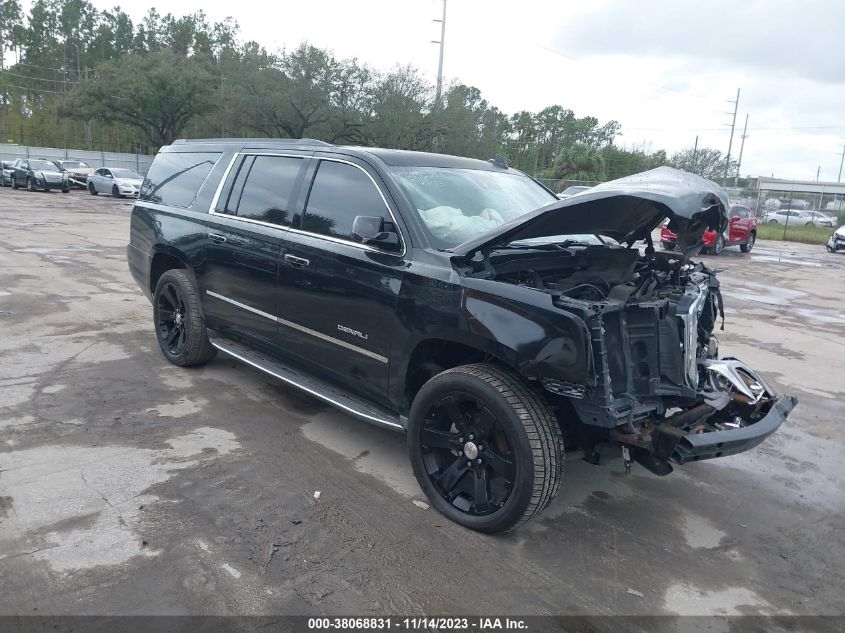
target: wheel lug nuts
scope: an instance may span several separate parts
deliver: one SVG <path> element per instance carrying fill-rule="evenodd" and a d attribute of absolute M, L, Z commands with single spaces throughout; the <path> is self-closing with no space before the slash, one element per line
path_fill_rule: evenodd
<path fill-rule="evenodd" d="M 472 462 L 468 461 L 467 464 L 467 468 L 470 468 L 472 466 Z"/>
<path fill-rule="evenodd" d="M 462 437 L 460 437 L 459 440 L 460 443 L 464 443 L 464 438 Z"/>
<path fill-rule="evenodd" d="M 482 459 L 479 458 L 477 461 L 477 464 L 482 464 Z"/>
<path fill-rule="evenodd" d="M 472 434 L 469 435 L 469 440 L 473 440 L 474 439 L 474 435 Z"/>

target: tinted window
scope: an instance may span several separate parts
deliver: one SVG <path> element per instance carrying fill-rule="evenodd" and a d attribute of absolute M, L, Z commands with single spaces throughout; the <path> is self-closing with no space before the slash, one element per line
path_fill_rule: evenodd
<path fill-rule="evenodd" d="M 179 153 L 169 152 L 158 154 L 145 179 L 140 194 L 140 199 L 185 208 L 189 207 L 193 202 L 202 184 L 221 154 L 217 153 Z"/>
<path fill-rule="evenodd" d="M 321 161 L 311 190 L 302 224 L 302 229 L 317 233 L 351 240 L 353 222 L 356 216 L 388 216 L 388 211 L 377 189 L 366 173 L 360 169 L 351 165 L 330 161 Z"/>
<path fill-rule="evenodd" d="M 266 156 L 256 156 L 253 161 L 248 157 L 242 165 L 234 184 L 227 207 L 228 214 L 235 210 L 236 216 L 282 225 L 289 226 L 291 222 L 289 207 L 296 182 L 304 162 L 301 158 Z"/>

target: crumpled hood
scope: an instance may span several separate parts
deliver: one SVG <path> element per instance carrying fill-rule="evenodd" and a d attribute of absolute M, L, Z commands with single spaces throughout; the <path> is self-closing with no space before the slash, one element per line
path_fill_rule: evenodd
<path fill-rule="evenodd" d="M 645 172 L 600 184 L 587 191 L 559 201 L 510 221 L 457 246 L 452 250 L 456 255 L 465 256 L 477 251 L 520 240 L 549 236 L 593 233 L 607 236 L 623 243 L 644 239 L 664 218 L 669 218 L 669 229 L 678 235 L 678 243 L 683 251 L 700 245 L 703 233 L 708 229 L 723 231 L 728 223 L 728 195 L 722 187 L 711 181 L 696 175 L 668 167 L 660 167 Z"/>

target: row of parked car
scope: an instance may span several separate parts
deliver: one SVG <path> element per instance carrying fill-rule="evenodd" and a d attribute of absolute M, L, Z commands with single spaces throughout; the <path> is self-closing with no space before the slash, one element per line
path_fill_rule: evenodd
<path fill-rule="evenodd" d="M 2 170 L 0 170 L 0 186 L 10 186 L 15 189 L 24 188 L 30 191 L 58 189 L 67 194 L 73 186 L 86 189 L 93 195 L 101 193 L 110 193 L 115 197 L 131 196 L 137 198 L 144 178 L 133 170 L 121 168 L 102 168 L 94 169 L 82 161 L 21 158 L 14 161 L 2 161 Z"/>
<path fill-rule="evenodd" d="M 811 210 L 785 209 L 770 211 L 764 214 L 762 219 L 765 223 L 774 224 L 800 226 L 818 226 L 828 228 L 833 228 L 836 223 L 836 218 L 826 214 Z"/>

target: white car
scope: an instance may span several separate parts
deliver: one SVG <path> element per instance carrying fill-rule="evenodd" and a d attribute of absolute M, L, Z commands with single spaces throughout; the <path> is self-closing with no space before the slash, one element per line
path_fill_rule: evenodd
<path fill-rule="evenodd" d="M 571 186 L 566 188 L 563 192 L 556 194 L 559 198 L 564 199 L 583 192 L 588 190 L 592 188 L 591 186 Z"/>
<path fill-rule="evenodd" d="M 89 175 L 87 180 L 89 192 L 94 195 L 101 193 L 110 193 L 115 197 L 129 196 L 138 197 L 144 178 L 136 172 L 128 169 L 116 168 L 99 168 Z"/>
<path fill-rule="evenodd" d="M 766 213 L 763 217 L 763 222 L 771 224 L 778 224 L 782 225 L 787 224 L 797 226 L 809 226 L 813 224 L 813 219 L 808 212 L 794 209 L 782 209 Z"/>
<path fill-rule="evenodd" d="M 829 238 L 827 245 L 827 250 L 833 253 L 841 250 L 845 251 L 845 224 L 836 230 Z"/>
<path fill-rule="evenodd" d="M 829 228 L 833 228 L 835 226 L 836 218 L 816 211 L 808 211 L 804 213 L 806 213 L 811 219 L 813 223 L 817 226 Z"/>

